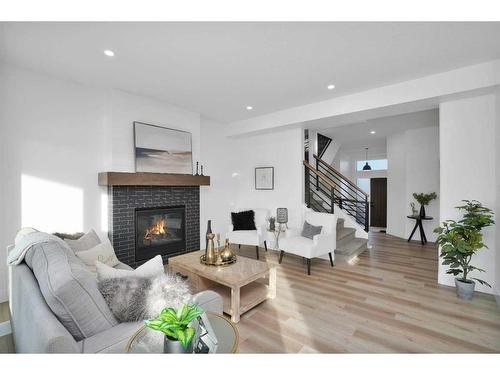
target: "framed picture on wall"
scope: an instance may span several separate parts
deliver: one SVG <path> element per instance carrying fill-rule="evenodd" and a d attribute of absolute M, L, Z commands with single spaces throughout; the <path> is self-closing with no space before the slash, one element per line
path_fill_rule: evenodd
<path fill-rule="evenodd" d="M 174 174 L 193 174 L 192 157 L 191 133 L 187 132 L 144 123 L 138 122 L 134 122 L 135 158 L 136 172 L 171 173 Z"/>
<path fill-rule="evenodd" d="M 255 190 L 274 190 L 274 167 L 255 167 Z"/>

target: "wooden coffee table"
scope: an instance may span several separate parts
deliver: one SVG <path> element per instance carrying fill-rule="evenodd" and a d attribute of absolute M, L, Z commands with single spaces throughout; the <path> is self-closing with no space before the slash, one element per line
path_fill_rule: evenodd
<path fill-rule="evenodd" d="M 174 272 L 178 272 L 187 277 L 197 292 L 210 289 L 220 294 L 223 298 L 224 312 L 230 315 L 233 322 L 238 323 L 241 315 L 265 300 L 276 296 L 276 271 L 275 267 L 269 267 L 267 263 L 244 257 L 238 256 L 236 263 L 226 266 L 219 267 L 215 266 L 208 266 L 200 263 L 200 256 L 205 253 L 201 250 L 169 258 L 169 268 Z"/>

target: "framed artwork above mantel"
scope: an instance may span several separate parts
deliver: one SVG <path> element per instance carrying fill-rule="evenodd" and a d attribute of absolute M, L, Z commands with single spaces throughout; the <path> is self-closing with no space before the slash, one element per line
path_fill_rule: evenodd
<path fill-rule="evenodd" d="M 183 131 L 135 121 L 134 126 L 135 158 L 136 172 L 166 173 L 173 174 L 182 174 L 191 175 L 193 174 L 191 133 Z"/>
<path fill-rule="evenodd" d="M 255 190 L 274 190 L 274 167 L 255 167 Z"/>

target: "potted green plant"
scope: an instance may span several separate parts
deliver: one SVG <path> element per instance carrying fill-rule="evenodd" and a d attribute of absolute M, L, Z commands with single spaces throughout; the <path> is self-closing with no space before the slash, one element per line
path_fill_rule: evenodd
<path fill-rule="evenodd" d="M 195 319 L 202 315 L 204 311 L 196 305 L 188 305 L 186 304 L 176 310 L 172 308 L 164 308 L 161 312 L 155 319 L 143 321 L 146 327 L 159 331 L 165 334 L 164 341 L 164 353 L 193 353 L 193 346 L 192 341 L 195 334 L 194 328 L 190 327 L 190 323 Z"/>
<path fill-rule="evenodd" d="M 483 242 L 482 229 L 494 224 L 493 213 L 489 208 L 483 206 L 480 202 L 473 200 L 464 200 L 464 205 L 455 208 L 466 212 L 460 221 L 448 220 L 443 223 L 441 227 L 434 229 L 438 234 L 437 241 L 441 249 L 440 257 L 444 259 L 442 264 L 450 267 L 446 272 L 455 276 L 455 284 L 457 288 L 457 296 L 462 299 L 472 299 L 475 287 L 475 281 L 487 286 L 492 287 L 486 281 L 476 278 L 469 278 L 470 272 L 475 271 L 483 272 L 485 271 L 470 264 L 473 255 L 483 248 L 488 248 Z"/>
<path fill-rule="evenodd" d="M 420 210 L 420 214 L 421 218 L 426 216 L 425 210 L 425 206 L 429 204 L 432 200 L 437 198 L 437 194 L 434 192 L 426 194 L 427 193 L 413 193 L 413 196 L 416 201 L 421 205 Z"/>

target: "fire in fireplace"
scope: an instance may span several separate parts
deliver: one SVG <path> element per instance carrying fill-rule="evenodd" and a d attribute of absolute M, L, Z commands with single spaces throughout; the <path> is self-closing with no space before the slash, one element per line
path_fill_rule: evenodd
<path fill-rule="evenodd" d="M 185 220 L 185 206 L 173 206 L 174 207 L 140 208 L 135 209 L 136 248 L 135 251 L 135 260 L 140 261 L 149 259 L 157 255 L 171 255 L 186 251 Z"/>

